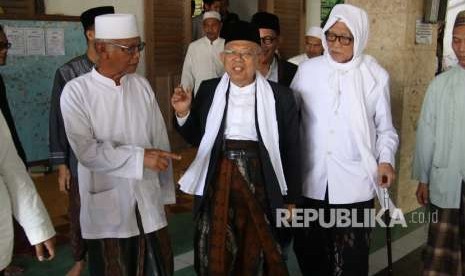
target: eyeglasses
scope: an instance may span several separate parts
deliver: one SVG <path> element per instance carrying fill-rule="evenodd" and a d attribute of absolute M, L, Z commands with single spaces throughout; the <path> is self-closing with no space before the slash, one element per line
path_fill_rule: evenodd
<path fill-rule="evenodd" d="M 141 42 L 140 44 L 132 46 L 128 46 L 115 43 L 106 41 L 108 42 L 105 43 L 118 47 L 124 52 L 128 53 L 129 54 L 133 54 L 137 52 L 142 52 L 145 47 L 145 42 Z"/>
<path fill-rule="evenodd" d="M 0 48 L 1 50 L 6 49 L 10 49 L 12 45 L 11 43 L 7 42 L 0 42 Z"/>
<path fill-rule="evenodd" d="M 228 49 L 226 49 L 222 52 L 227 56 L 234 57 L 238 57 L 245 60 L 251 59 L 256 53 L 253 51 L 239 51 Z"/>
<path fill-rule="evenodd" d="M 337 39 L 341 45 L 347 46 L 351 44 L 353 42 L 354 38 L 352 37 L 340 35 L 337 35 L 328 31 L 326 31 L 325 34 L 326 40 L 329 42 L 335 42 Z"/>
<path fill-rule="evenodd" d="M 275 41 L 277 37 L 271 36 L 266 36 L 259 38 L 261 39 L 261 43 L 265 45 L 270 45 Z"/>

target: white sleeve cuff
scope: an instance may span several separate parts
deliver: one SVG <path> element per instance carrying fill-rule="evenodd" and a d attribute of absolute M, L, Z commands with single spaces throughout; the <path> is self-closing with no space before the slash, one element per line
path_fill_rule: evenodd
<path fill-rule="evenodd" d="M 394 169 L 395 167 L 395 154 L 393 154 L 387 150 L 382 152 L 381 153 L 379 157 L 378 163 L 387 163 L 391 164 Z"/>
<path fill-rule="evenodd" d="M 183 126 L 187 120 L 190 114 L 190 111 L 189 111 L 186 116 L 182 117 L 178 117 L 176 114 L 175 112 L 175 114 L 177 121 L 177 122 L 179 126 Z"/>
<path fill-rule="evenodd" d="M 135 151 L 136 161 L 135 163 L 136 165 L 135 169 L 137 173 L 136 172 L 135 179 L 137 180 L 141 180 L 143 179 L 144 167 L 144 163 L 145 149 L 141 147 L 135 146 L 134 145 Z"/>
<path fill-rule="evenodd" d="M 51 238 L 56 234 L 54 229 L 49 219 L 45 218 L 43 223 L 32 228 L 28 227 L 23 228 L 28 239 L 31 245 L 35 245 L 43 242 Z"/>

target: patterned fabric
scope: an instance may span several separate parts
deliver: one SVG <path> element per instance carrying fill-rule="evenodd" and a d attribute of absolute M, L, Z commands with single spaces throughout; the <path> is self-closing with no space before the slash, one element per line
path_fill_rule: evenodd
<path fill-rule="evenodd" d="M 464 263 L 464 257 L 465 242 L 463 230 L 464 230 L 464 211 L 465 193 L 463 187 L 464 183 L 462 181 L 462 188 L 460 209 L 452 209 L 440 208 L 431 204 L 431 212 L 438 212 L 438 219 L 437 223 L 430 223 L 429 227 L 427 243 L 423 252 L 423 276 L 444 275 L 465 275 L 465 271 L 463 271 Z"/>
<path fill-rule="evenodd" d="M 195 267 L 198 275 L 288 275 L 287 268 L 282 256 L 272 228 L 267 217 L 269 208 L 267 202 L 260 163 L 257 158 L 248 158 L 232 160 L 221 158 L 216 186 L 209 190 L 209 205 L 208 210 L 201 211 L 196 221 L 195 254 Z"/>
<path fill-rule="evenodd" d="M 68 192 L 69 205 L 68 208 L 68 215 L 70 222 L 70 241 L 72 252 L 73 257 L 76 262 L 79 261 L 84 260 L 86 256 L 87 248 L 86 243 L 82 237 L 80 225 L 80 201 L 79 188 L 78 181 L 76 177 L 71 177 L 70 185 L 70 189 Z"/>
<path fill-rule="evenodd" d="M 89 274 L 92 276 L 171 276 L 174 272 L 173 254 L 167 227 L 161 229 L 147 234 L 144 234 L 139 212 L 136 209 L 136 215 L 138 224 L 140 231 L 140 235 L 128 238 L 94 239 L 90 240 L 86 240 L 88 251 L 88 262 Z"/>
<path fill-rule="evenodd" d="M 294 249 L 303 275 L 320 276 L 350 276 L 348 275 L 359 276 L 368 275 L 368 263 L 371 227 L 334 227 L 326 228 L 321 226 L 318 220 L 311 222 L 309 228 L 294 228 Z M 373 200 L 351 204 L 342 204 L 336 205 L 328 204 L 327 196 L 325 201 L 306 198 L 296 208 L 323 209 L 326 223 L 330 222 L 329 217 L 330 212 L 337 212 L 337 208 L 352 209 L 356 209 L 358 221 L 363 217 L 364 209 L 369 208 L 373 208 L 374 202 Z"/>

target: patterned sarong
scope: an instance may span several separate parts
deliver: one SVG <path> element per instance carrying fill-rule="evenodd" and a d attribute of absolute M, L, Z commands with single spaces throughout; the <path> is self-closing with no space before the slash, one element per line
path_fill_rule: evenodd
<path fill-rule="evenodd" d="M 137 217 L 140 231 L 140 235 L 128 238 L 120 238 L 100 239 L 86 240 L 88 251 L 88 262 L 89 274 L 92 276 L 169 276 L 173 275 L 173 255 L 171 247 L 169 235 L 166 227 L 157 231 L 145 234 L 141 226 L 139 213 L 137 211 Z"/>
<path fill-rule="evenodd" d="M 202 210 L 196 221 L 197 229 L 195 244 L 196 256 L 196 270 L 199 275 L 240 275 L 244 276 L 253 275 L 289 275 L 272 227 L 268 219 L 269 209 L 266 196 L 261 167 L 257 154 L 255 158 L 246 157 L 232 160 L 224 157 L 220 160 L 217 181 L 208 194 L 208 211 Z M 252 147 L 245 147 L 248 152 L 259 150 L 254 142 Z"/>
<path fill-rule="evenodd" d="M 427 243 L 423 252 L 423 271 L 422 275 L 426 276 L 439 275 L 465 275 L 464 266 L 465 240 L 464 236 L 465 224 L 464 211 L 465 193 L 463 188 L 464 182 L 462 182 L 461 202 L 459 209 L 450 209 L 440 208 L 431 204 L 431 208 L 430 212 L 437 212 L 437 223 L 431 222 L 429 226 L 428 237 Z"/>

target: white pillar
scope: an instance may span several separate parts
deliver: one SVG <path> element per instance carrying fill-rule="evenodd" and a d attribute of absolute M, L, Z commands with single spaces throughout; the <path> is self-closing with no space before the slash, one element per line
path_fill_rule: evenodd
<path fill-rule="evenodd" d="M 305 0 L 306 2 L 306 29 L 311 26 L 320 26 L 321 22 L 321 0 Z"/>

